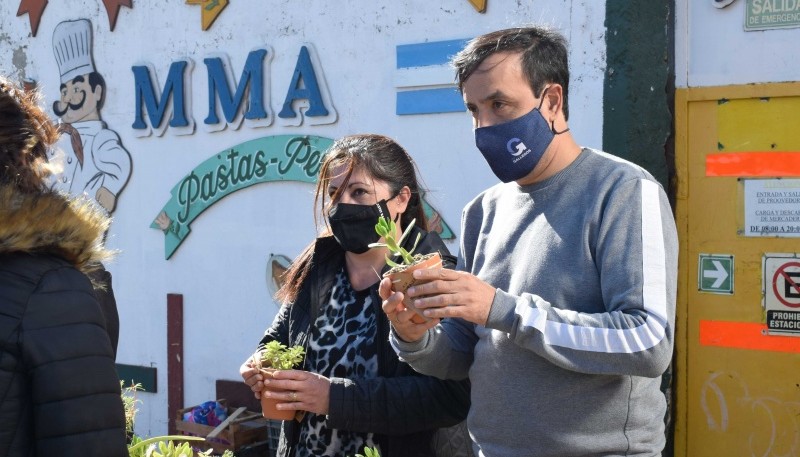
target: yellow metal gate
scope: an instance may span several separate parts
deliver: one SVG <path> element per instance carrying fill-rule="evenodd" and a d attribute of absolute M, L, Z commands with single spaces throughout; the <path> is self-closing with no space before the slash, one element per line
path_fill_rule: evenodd
<path fill-rule="evenodd" d="M 684 89 L 676 91 L 676 150 L 677 186 L 676 215 L 681 245 L 676 346 L 675 391 L 675 454 L 679 456 L 800 456 L 800 82 Z"/>

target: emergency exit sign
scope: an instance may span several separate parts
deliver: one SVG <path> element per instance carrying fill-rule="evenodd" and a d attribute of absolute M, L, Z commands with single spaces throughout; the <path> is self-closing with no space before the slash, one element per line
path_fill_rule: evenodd
<path fill-rule="evenodd" d="M 795 28 L 800 27 L 800 0 L 747 0 L 745 10 L 745 31 L 750 31 L 783 28 Z"/>
<path fill-rule="evenodd" d="M 734 285 L 734 255 L 700 254 L 698 265 L 698 291 L 723 294 L 732 294 Z"/>

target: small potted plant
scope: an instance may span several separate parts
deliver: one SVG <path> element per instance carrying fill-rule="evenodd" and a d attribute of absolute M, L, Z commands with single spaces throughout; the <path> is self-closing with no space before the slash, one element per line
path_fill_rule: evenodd
<path fill-rule="evenodd" d="M 426 254 L 412 254 L 420 240 L 421 234 L 418 235 L 411 249 L 407 250 L 401 246 L 410 233 L 416 220 L 412 220 L 399 239 L 396 239 L 397 228 L 395 222 L 387 217 L 380 217 L 375 227 L 376 232 L 383 238 L 383 242 L 372 243 L 368 247 L 386 247 L 390 252 L 392 256 L 386 255 L 386 263 L 392 268 L 382 275 L 389 278 L 392 284 L 392 290 L 404 293 L 404 306 L 415 311 L 411 320 L 416 323 L 423 323 L 431 320 L 423 315 L 413 306 L 413 300 L 408 297 L 406 292 L 408 288 L 421 282 L 413 278 L 413 272 L 420 269 L 441 268 L 442 260 L 438 252 Z M 397 257 L 399 261 L 394 261 L 391 257 Z"/>
<path fill-rule="evenodd" d="M 288 347 L 278 341 L 274 340 L 269 342 L 253 355 L 253 366 L 261 371 L 264 376 L 272 377 L 275 371 L 292 369 L 300 364 L 303 360 L 305 353 L 303 347 L 299 345 Z M 278 410 L 275 405 L 283 400 L 266 397 L 262 391 L 261 399 L 262 411 L 262 415 L 266 418 L 280 420 L 292 420 L 295 416 L 295 410 Z"/>

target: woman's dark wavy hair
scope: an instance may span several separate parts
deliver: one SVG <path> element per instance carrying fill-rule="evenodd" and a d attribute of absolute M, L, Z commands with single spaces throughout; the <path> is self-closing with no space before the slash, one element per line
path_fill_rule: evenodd
<path fill-rule="evenodd" d="M 27 193 L 38 193 L 47 189 L 47 178 L 50 173 L 47 163 L 47 152 L 57 139 L 57 128 L 39 105 L 41 97 L 37 90 L 25 90 L 4 76 L 0 76 L 0 185 L 12 185 L 19 191 Z"/>
<path fill-rule="evenodd" d="M 422 204 L 420 187 L 414 162 L 405 149 L 392 139 L 382 135 L 372 134 L 355 134 L 338 139 L 328 150 L 320 167 L 315 192 L 315 221 L 319 227 L 316 214 L 324 215 L 325 228 L 324 235 L 330 234 L 328 219 L 331 204 L 339 199 L 354 171 L 360 169 L 372 178 L 388 184 L 392 196 L 396 196 L 405 185 L 410 189 L 411 193 L 408 205 L 400 220 L 401 227 L 405 228 L 415 219 L 414 225 L 427 231 L 427 221 Z M 293 262 L 281 279 L 283 284 L 274 297 L 283 304 L 294 302 L 311 267 L 315 243 L 313 241 Z M 338 171 L 344 176 L 342 183 L 331 197 L 327 194 L 330 181 L 340 176 L 333 174 Z"/>
<path fill-rule="evenodd" d="M 452 64 L 456 71 L 456 80 L 461 91 L 465 82 L 488 56 L 500 52 L 520 52 L 523 71 L 535 96 L 540 97 L 545 85 L 549 83 L 557 83 L 563 87 L 563 113 L 568 121 L 568 95 L 569 75 L 567 42 L 563 35 L 553 30 L 542 27 L 522 27 L 496 31 L 479 36 L 470 41 L 463 50 L 454 56 Z"/>

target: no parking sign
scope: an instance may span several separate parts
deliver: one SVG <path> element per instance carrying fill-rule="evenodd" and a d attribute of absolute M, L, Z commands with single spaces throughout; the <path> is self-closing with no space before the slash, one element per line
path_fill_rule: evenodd
<path fill-rule="evenodd" d="M 771 333 L 780 333 L 800 335 L 800 254 L 765 254 L 763 258 L 763 285 L 764 303 L 767 314 L 767 327 Z"/>

